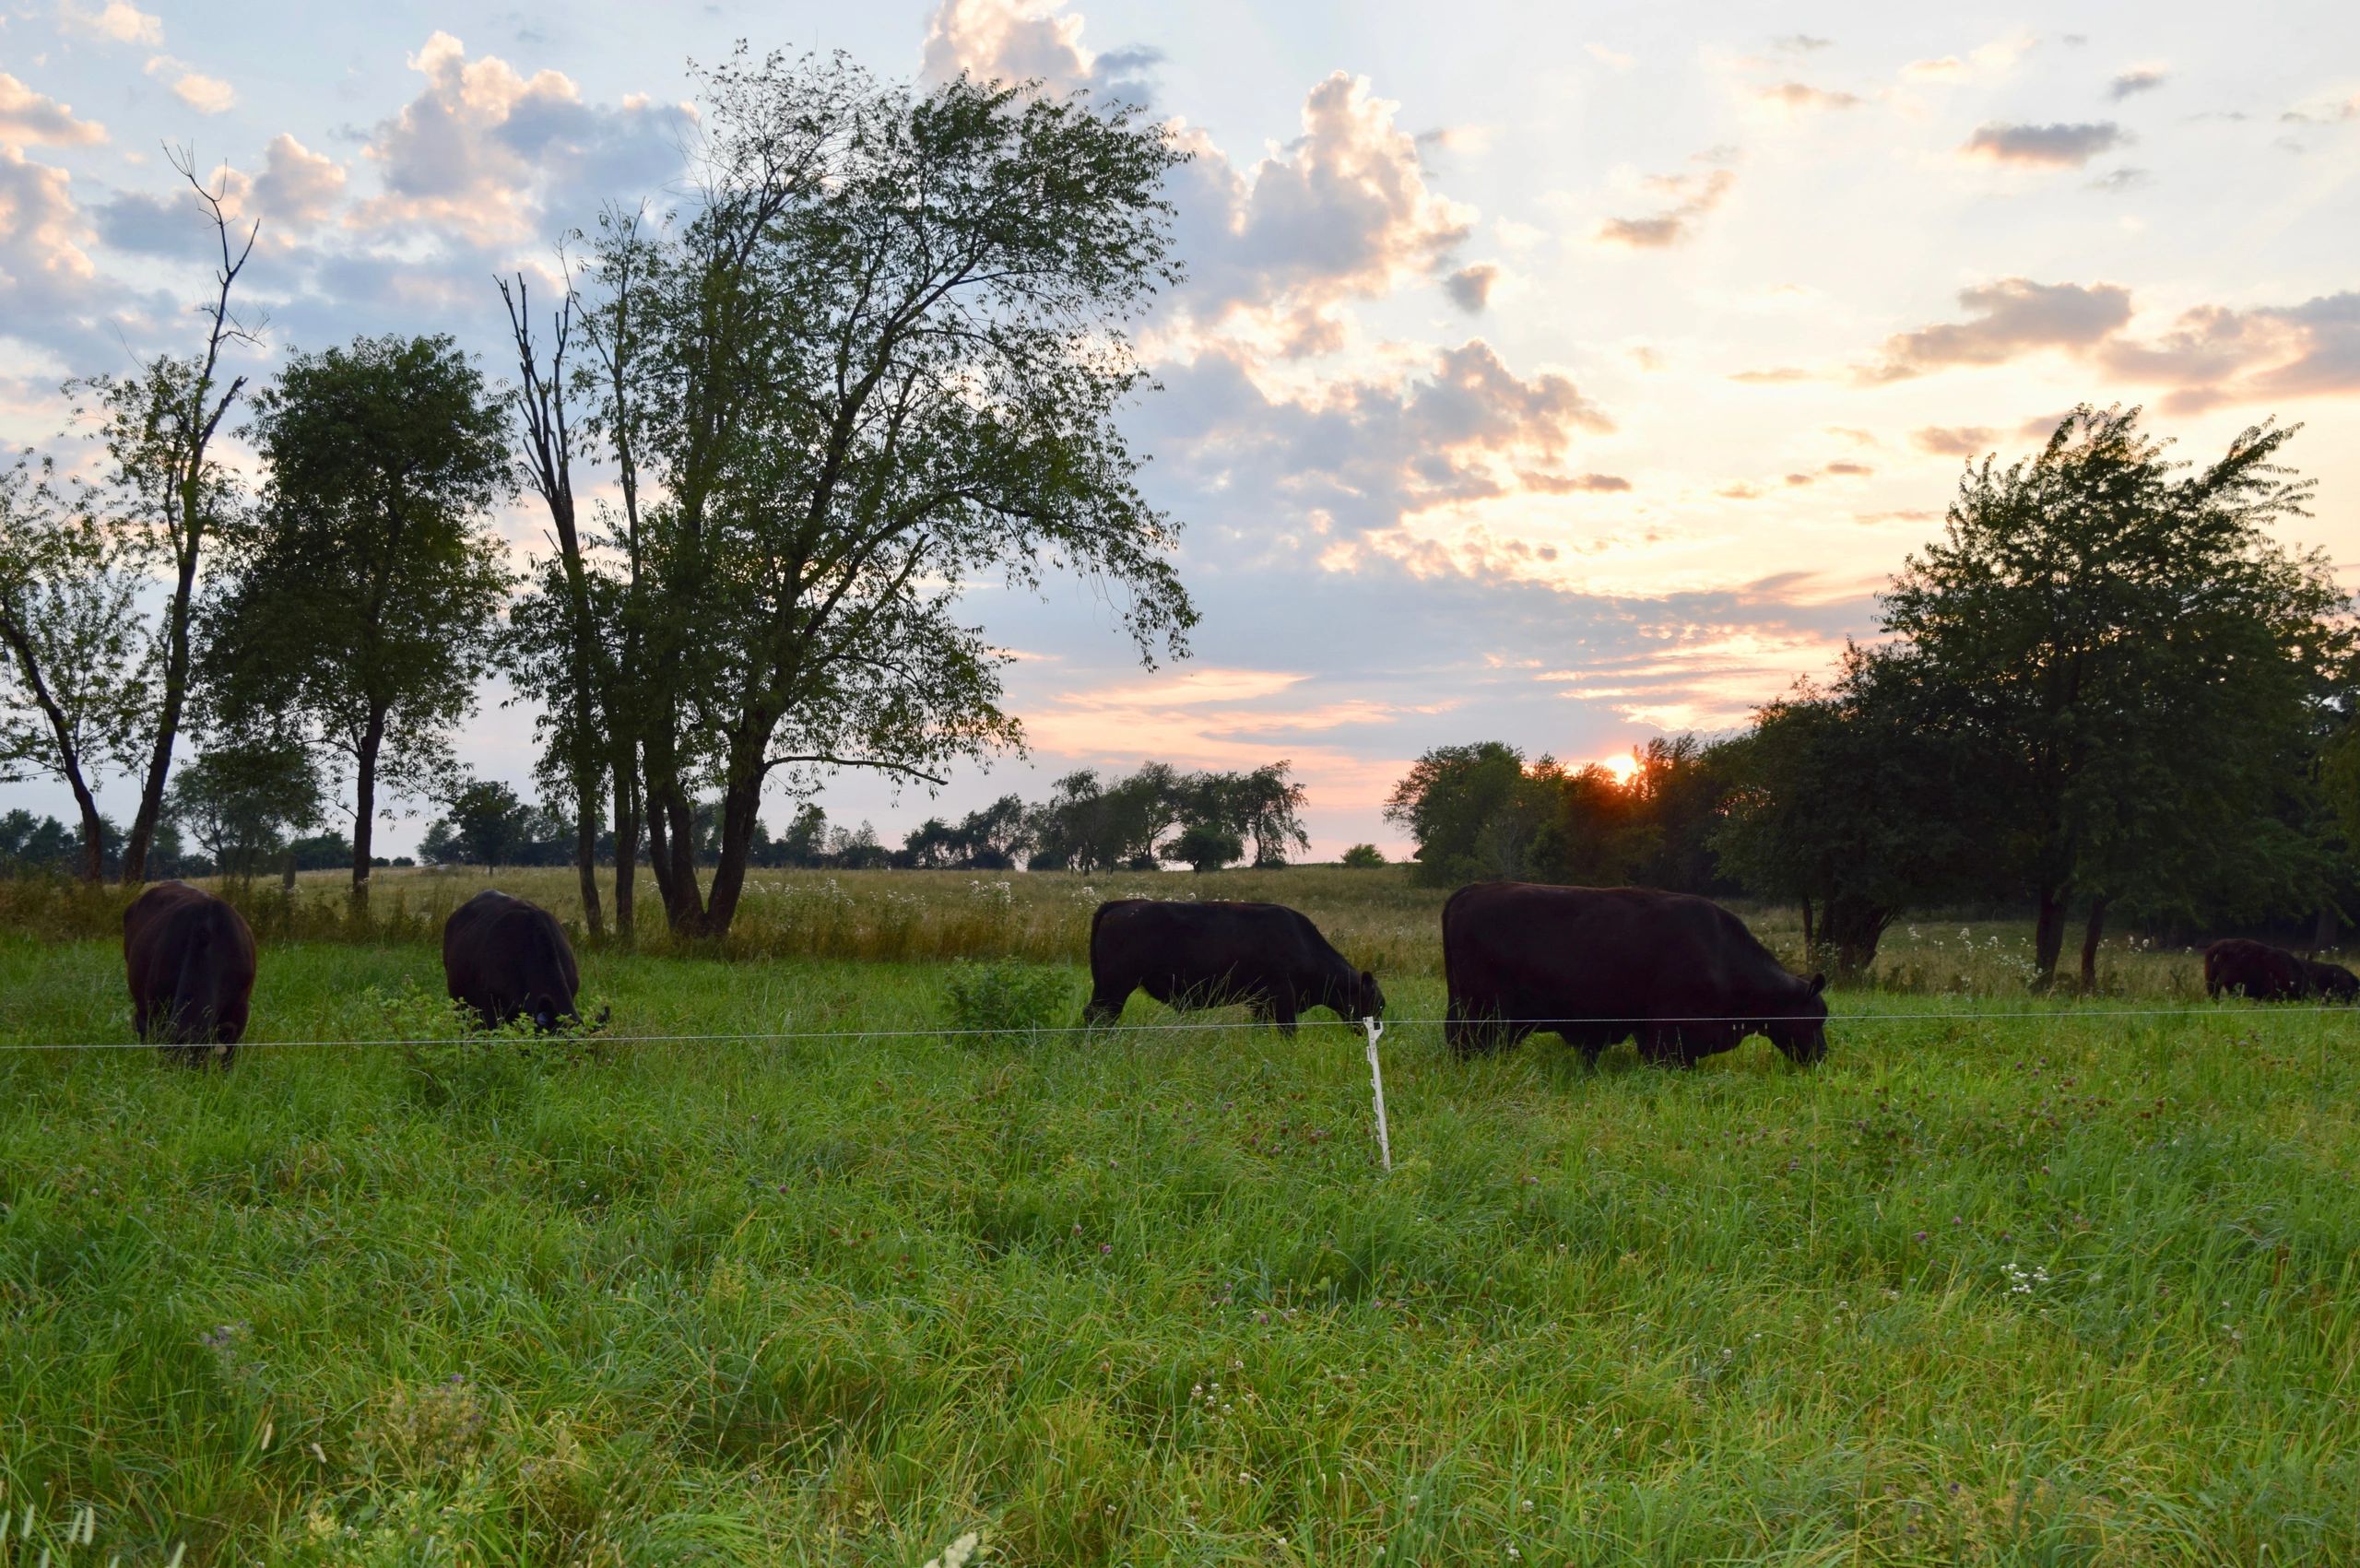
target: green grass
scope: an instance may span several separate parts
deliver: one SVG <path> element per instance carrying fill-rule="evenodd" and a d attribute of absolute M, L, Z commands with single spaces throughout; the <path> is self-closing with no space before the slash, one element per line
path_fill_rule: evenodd
<path fill-rule="evenodd" d="M 1759 1041 L 1691 1072 L 1650 1070 L 1619 1049 L 1594 1073 L 1552 1040 L 1476 1065 L 1449 1060 L 1433 1026 L 1401 1022 L 1385 1041 L 1396 1171 L 1376 1169 L 1359 1036 L 1321 1021 L 1290 1043 L 1220 1013 L 1213 1031 L 522 1048 L 512 1042 L 248 1049 L 231 1073 L 188 1072 L 143 1051 L 0 1053 L 0 1504 L 16 1522 L 0 1562 L 922 1562 L 974 1528 L 1003 1562 L 2327 1562 L 2360 1561 L 2360 1092 L 2351 1016 L 2224 1006 L 2199 1018 L 2119 1018 L 2042 1002 L 1843 994 L 1824 1067 L 1796 1072 Z M 621 1034 L 932 1029 L 947 1016 L 941 964 L 598 955 L 585 979 Z M 361 1040 L 448 1030 L 430 947 L 313 943 L 266 949 L 254 1040 Z M 0 938 L 0 1043 L 127 1037 L 119 955 L 111 944 Z M 1386 984 L 1400 1019 L 1437 1016 L 1440 983 L 1412 972 Z M 1131 1024 L 1171 1020 L 1139 997 Z"/>

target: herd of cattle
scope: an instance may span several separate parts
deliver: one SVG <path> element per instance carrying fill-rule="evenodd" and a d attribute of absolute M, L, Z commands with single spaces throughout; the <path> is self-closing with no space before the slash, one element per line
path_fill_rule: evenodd
<path fill-rule="evenodd" d="M 1532 1032 L 1554 1032 L 1593 1062 L 1609 1046 L 1632 1039 L 1648 1061 L 1687 1065 L 1760 1033 L 1798 1065 L 1818 1061 L 1826 1052 L 1824 976 L 1799 977 L 1785 968 L 1732 913 L 1703 898 L 1644 889 L 1587 889 L 1494 882 L 1459 889 L 1442 910 L 1446 1044 L 1459 1055 L 1511 1045 Z M 1258 1019 L 1292 1033 L 1302 1011 L 1321 1007 L 1346 1020 L 1381 1018 L 1386 1003 L 1375 974 L 1352 966 L 1300 912 L 1267 902 L 1118 899 L 1099 906 L 1089 939 L 1092 986 L 1082 1021 L 1112 1023 L 1136 990 L 1175 1008 L 1244 1002 Z M 124 911 L 124 953 L 136 1029 L 142 1040 L 226 1066 L 248 1023 L 257 950 L 247 923 L 222 899 L 181 882 L 152 886 Z M 443 927 L 442 958 L 448 995 L 487 1028 L 525 1020 L 539 1032 L 581 1026 L 578 968 L 561 925 L 546 909 L 500 891 L 484 890 L 454 912 Z M 2215 942 L 2204 954 L 2208 995 L 2240 994 L 2257 1000 L 2360 999 L 2360 977 L 2344 968 L 2241 938 Z"/>

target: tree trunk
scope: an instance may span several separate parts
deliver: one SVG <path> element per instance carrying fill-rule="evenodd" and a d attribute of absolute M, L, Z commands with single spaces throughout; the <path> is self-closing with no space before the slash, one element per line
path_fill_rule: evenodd
<path fill-rule="evenodd" d="M 759 811 L 763 775 L 758 765 L 750 770 L 751 777 L 734 780 L 725 793 L 720 849 L 702 925 L 702 934 L 713 938 L 726 936 L 741 894 Z"/>
<path fill-rule="evenodd" d="M 577 795 L 576 862 L 580 894 L 587 930 L 593 937 L 603 936 L 604 925 L 596 868 L 596 843 L 598 811 L 598 792 L 595 779 L 584 783 Z"/>
<path fill-rule="evenodd" d="M 1800 900 L 1805 956 L 1807 961 L 1816 961 L 1818 942 L 1814 925 L 1812 902 L 1808 896 Z"/>
<path fill-rule="evenodd" d="M 385 712 L 381 709 L 372 709 L 359 749 L 353 835 L 353 852 L 350 907 L 355 915 L 366 915 L 369 903 L 377 762 L 385 727 Z"/>
<path fill-rule="evenodd" d="M 144 883 L 149 848 L 161 811 L 178 727 L 185 703 L 190 659 L 189 624 L 202 521 L 184 514 L 183 526 L 189 537 L 179 562 L 174 590 L 168 610 L 168 631 L 162 699 L 154 742 L 142 784 L 140 803 L 124 846 L 121 884 L 130 888 Z M 185 510 L 191 499 L 184 494 L 182 504 Z"/>
<path fill-rule="evenodd" d="M 2053 985 L 2061 951 L 2070 896 L 2069 888 L 2042 889 L 2039 895 L 2036 934 L 2035 975 L 2031 984 L 2034 990 L 2044 991 Z"/>
<path fill-rule="evenodd" d="M 640 821 L 635 761 L 625 749 L 615 769 L 615 916 L 618 937 L 626 948 L 635 945 L 635 872 L 639 851 Z"/>
<path fill-rule="evenodd" d="M 2311 943 L 2314 951 L 2331 949 L 2335 946 L 2340 935 L 2340 914 L 2332 902 L 2323 902 L 2317 913 Z"/>
<path fill-rule="evenodd" d="M 2104 894 L 2092 897 L 2081 955 L 2080 983 L 2083 995 L 2094 995 L 2097 985 L 2096 961 L 2102 937 L 2106 914 L 2109 901 Z"/>
<path fill-rule="evenodd" d="M 290 847 L 283 852 L 281 883 L 283 891 L 291 896 L 297 887 L 298 872 L 295 851 Z"/>

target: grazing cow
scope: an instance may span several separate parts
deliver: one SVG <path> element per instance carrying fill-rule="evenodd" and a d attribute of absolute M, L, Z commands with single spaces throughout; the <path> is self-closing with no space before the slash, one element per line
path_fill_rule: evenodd
<path fill-rule="evenodd" d="M 1515 1043 L 1531 1032 L 1554 1032 L 1593 1064 L 1604 1048 L 1635 1035 L 1642 1056 L 1652 1062 L 1686 1064 L 1735 1047 L 1747 1034 L 1761 1033 L 1798 1065 L 1816 1062 L 1826 1052 L 1824 976 L 1797 977 L 1781 965 L 1734 914 L 1705 899 L 1643 888 L 1596 889 L 1501 883 L 1463 887 L 1444 906 L 1443 940 L 1447 992 L 1445 1040 L 1460 1056 Z"/>
<path fill-rule="evenodd" d="M 2313 996 L 2339 1002 L 2352 1002 L 2360 998 L 2360 976 L 2345 967 L 2326 961 L 2302 960 L 2307 992 Z"/>
<path fill-rule="evenodd" d="M 124 914 L 124 955 L 136 1031 L 142 1040 L 174 1048 L 192 1066 L 213 1060 L 227 1067 L 249 1020 L 251 996 L 256 974 L 256 949 L 250 928 L 235 909 L 216 896 L 177 880 L 149 886 Z"/>
<path fill-rule="evenodd" d="M 483 1026 L 498 1029 L 521 1016 L 543 1032 L 581 1021 L 576 1001 L 580 983 L 577 966 L 565 935 L 553 915 L 535 903 L 489 889 L 476 895 L 449 916 L 443 932 L 442 951 L 448 995 L 473 1010 Z"/>
<path fill-rule="evenodd" d="M 2205 987 L 2209 997 L 2217 997 L 2226 993 L 2240 993 L 2256 1001 L 2298 1000 L 2307 994 L 2312 984 L 2306 971 L 2306 961 L 2284 949 L 2245 938 L 2228 938 L 2212 943 L 2204 951 Z"/>
<path fill-rule="evenodd" d="M 1257 1018 L 1292 1034 L 1301 1010 L 1326 1006 L 1345 1020 L 1381 1016 L 1385 1001 L 1373 973 L 1353 968 L 1303 914 L 1281 905 L 1228 901 L 1174 902 L 1126 899 L 1103 902 L 1093 916 L 1090 951 L 1093 989 L 1083 1017 L 1087 1025 L 1117 1019 L 1133 990 L 1143 988 L 1155 999 L 1177 1008 L 1248 1002 Z"/>

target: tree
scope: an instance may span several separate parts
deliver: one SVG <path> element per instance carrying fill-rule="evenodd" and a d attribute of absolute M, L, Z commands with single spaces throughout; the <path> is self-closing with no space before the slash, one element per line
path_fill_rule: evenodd
<path fill-rule="evenodd" d="M 220 251 L 213 295 L 202 311 L 209 324 L 203 350 L 194 357 L 158 356 L 129 380 L 100 376 L 66 388 L 91 395 L 104 413 L 99 431 L 108 460 L 94 499 L 112 513 L 109 522 L 145 534 L 169 562 L 168 590 L 157 651 L 159 687 L 150 713 L 139 805 L 124 848 L 121 877 L 126 886 L 147 879 L 148 855 L 164 806 L 173 749 L 192 691 L 192 635 L 205 543 L 236 507 L 235 477 L 214 456 L 213 442 L 246 383 L 242 375 L 224 379 L 224 348 L 255 342 L 261 323 L 248 328 L 230 310 L 230 297 L 258 235 L 258 220 L 241 242 L 235 241 L 225 207 L 226 178 L 209 189 L 196 178 L 193 155 L 183 147 L 171 159 L 207 214 Z"/>
<path fill-rule="evenodd" d="M 1183 862 L 1198 873 L 1216 871 L 1243 858 L 1245 842 L 1236 833 L 1215 823 L 1197 822 L 1186 827 L 1174 840 L 1158 849 L 1160 858 Z"/>
<path fill-rule="evenodd" d="M 1990 830 L 1972 755 L 1960 738 L 1918 721 L 1894 654 L 1849 646 L 1837 681 L 1824 691 L 1801 683 L 1792 694 L 1760 709 L 1752 732 L 1722 749 L 1722 770 L 1729 784 L 1726 816 L 1713 840 L 1721 863 L 1750 892 L 1800 904 L 1809 959 L 1850 980 L 1869 974 L 1886 928 L 1906 909 L 1973 890 L 1973 859 Z"/>
<path fill-rule="evenodd" d="M 282 737 L 249 739 L 210 746 L 177 773 L 167 796 L 171 816 L 199 843 L 223 876 L 255 876 L 289 829 L 313 826 L 325 808 L 315 760 L 299 740 Z"/>
<path fill-rule="evenodd" d="M 1132 112 L 965 77 L 925 91 L 881 85 L 844 60 L 750 63 L 742 53 L 703 77 L 710 137 L 699 198 L 678 224 L 612 219 L 602 229 L 583 318 L 602 362 L 597 429 L 625 476 L 618 526 L 640 575 L 631 596 L 632 714 L 655 876 L 674 931 L 708 937 L 727 931 L 739 899 L 764 783 L 781 772 L 800 793 L 828 769 L 856 766 L 938 783 L 943 763 L 1019 742 L 1020 727 L 1000 707 L 1002 656 L 956 613 L 962 584 L 994 572 L 1013 586 L 1036 588 L 1049 570 L 1077 570 L 1121 590 L 1126 627 L 1143 659 L 1180 652 L 1195 613 L 1168 559 L 1176 530 L 1139 496 L 1117 417 L 1145 379 L 1124 325 L 1174 277 L 1163 178 L 1181 158 L 1170 132 Z M 724 803 L 721 852 L 709 888 L 700 888 L 689 839 L 697 779 L 717 780 Z"/>
<path fill-rule="evenodd" d="M 447 735 L 468 712 L 509 582 L 499 542 L 482 520 L 486 508 L 507 493 L 502 408 L 450 338 L 387 336 L 292 359 L 275 384 L 256 398 L 254 433 L 266 466 L 267 485 L 257 517 L 238 540 L 233 582 L 206 615 L 206 643 L 225 721 L 234 725 L 268 714 L 301 725 L 352 778 L 352 900 L 366 909 L 373 825 L 383 794 L 421 793 L 447 772 Z"/>
<path fill-rule="evenodd" d="M 49 775 L 64 783 L 74 796 L 81 825 L 81 878 L 96 883 L 104 875 L 104 834 L 96 798 L 94 775 L 100 769 L 136 765 L 138 737 L 147 719 L 153 650 L 143 635 L 136 602 L 143 577 L 136 538 L 68 509 L 48 462 L 26 453 L 0 475 L 0 783 Z"/>
<path fill-rule="evenodd" d="M 1381 850 L 1370 843 L 1358 843 L 1348 847 L 1343 853 L 1339 864 L 1346 868 L 1362 869 L 1379 868 L 1388 864 Z"/>
<path fill-rule="evenodd" d="M 498 282 L 517 356 L 519 381 L 508 402 L 516 429 L 517 469 L 549 513 L 550 555 L 534 563 L 528 593 L 512 610 L 502 660 L 522 693 L 540 701 L 544 782 L 565 791 L 572 801 L 575 866 L 586 924 L 594 937 L 604 927 L 596 874 L 601 786 L 611 779 L 616 790 L 616 914 L 619 932 L 629 941 L 633 931 L 638 835 L 635 759 L 622 715 L 620 597 L 611 578 L 593 567 L 593 538 L 579 525 L 571 464 L 579 441 L 570 420 L 568 354 L 576 326 L 576 298 L 569 288 L 553 313 L 546 364 L 537 347 L 525 277 Z"/>
<path fill-rule="evenodd" d="M 1408 830 L 1417 844 L 1413 878 L 1427 885 L 1445 886 L 1473 879 L 1524 877 L 1530 868 L 1530 850 L 1555 809 L 1563 770 L 1546 756 L 1528 770 L 1520 750 L 1500 742 L 1484 742 L 1432 749 L 1419 759 L 1387 798 L 1384 817 Z"/>
<path fill-rule="evenodd" d="M 1884 597 L 1883 629 L 1906 642 L 1912 680 L 1928 698 L 1927 720 L 1968 738 L 2007 814 L 2000 850 L 2036 904 L 2036 984 L 2053 982 L 2071 905 L 2088 901 L 2082 977 L 2090 985 L 2107 907 L 2125 896 L 2156 897 L 2199 875 L 2212 850 L 2250 824 L 2309 726 L 2308 711 L 2348 647 L 2343 599 L 2318 554 L 2289 555 L 2264 530 L 2303 512 L 2311 486 L 2275 460 L 2295 430 L 2265 424 L 2242 432 L 2220 460 L 2189 474 L 2137 426 L 2139 410 L 2082 407 L 2064 419 L 2040 454 L 2000 469 L 1992 456 L 1968 467 L 1941 539 L 1909 560 Z"/>
<path fill-rule="evenodd" d="M 521 852 L 538 838 L 544 826 L 540 814 L 506 784 L 496 781 L 468 781 L 449 795 L 447 814 L 448 836 L 438 844 L 445 858 L 480 865 L 488 875 L 502 864 L 518 864 Z"/>

